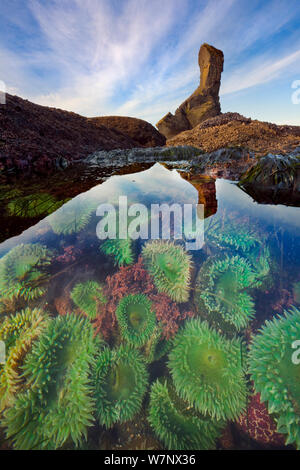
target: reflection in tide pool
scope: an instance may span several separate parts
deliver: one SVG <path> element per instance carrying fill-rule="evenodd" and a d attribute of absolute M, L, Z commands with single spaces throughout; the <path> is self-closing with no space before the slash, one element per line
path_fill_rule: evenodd
<path fill-rule="evenodd" d="M 156 164 L 148 170 L 128 175 L 116 176 L 65 203 L 56 211 L 18 236 L 4 241 L 0 246 L 0 341 L 5 342 L 6 362 L 0 365 L 0 448 L 33 449 L 83 448 L 92 449 L 243 449 L 300 447 L 300 365 L 293 359 L 300 336 L 300 247 L 299 238 L 300 208 L 280 206 L 259 205 L 230 181 L 193 176 Z M 205 243 L 201 250 L 187 252 L 183 241 L 117 239 L 101 241 L 96 234 L 97 223 L 96 208 L 103 203 L 118 205 L 119 196 L 127 196 L 129 204 L 205 204 Z"/>

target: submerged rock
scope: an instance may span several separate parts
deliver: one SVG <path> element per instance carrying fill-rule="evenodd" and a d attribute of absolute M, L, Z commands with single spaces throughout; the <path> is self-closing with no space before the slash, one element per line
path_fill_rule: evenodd
<path fill-rule="evenodd" d="M 188 99 L 182 103 L 173 116 L 170 112 L 159 121 L 156 125 L 160 132 L 168 138 L 172 137 L 183 131 L 188 130 L 193 128 L 205 120 L 220 114 L 219 89 L 220 89 L 221 75 L 223 68 L 224 56 L 222 51 L 217 49 L 212 46 L 205 43 L 200 47 L 198 58 L 198 62 L 200 69 L 200 85 Z"/>

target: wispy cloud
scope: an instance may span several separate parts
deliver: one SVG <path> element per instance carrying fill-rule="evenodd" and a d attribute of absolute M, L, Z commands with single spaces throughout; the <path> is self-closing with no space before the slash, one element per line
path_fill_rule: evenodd
<path fill-rule="evenodd" d="M 286 74 L 287 68 L 296 63 L 299 69 L 300 55 L 300 48 L 294 52 L 283 57 L 276 61 L 272 62 L 266 58 L 260 57 L 253 63 L 248 63 L 241 67 L 228 78 L 222 87 L 221 94 L 228 94 L 243 90 L 258 85 L 269 82 L 279 77 L 284 73 Z"/>
<path fill-rule="evenodd" d="M 0 78 L 7 83 L 8 89 L 41 104 L 59 107 L 91 116 L 110 114 L 132 115 L 155 122 L 169 110 L 173 111 L 199 84 L 199 70 L 197 64 L 197 53 L 201 42 L 209 42 L 225 51 L 225 67 L 222 86 L 222 94 L 229 94 L 271 81 L 279 77 L 298 62 L 300 57 L 300 44 L 291 44 L 289 38 L 296 34 L 287 27 L 300 13 L 300 8 L 296 0 L 291 0 L 288 8 L 283 0 L 250 1 L 242 0 L 117 0 L 47 0 L 28 0 L 26 11 L 22 0 L 12 0 L 10 10 L 4 11 L 3 21 L 15 28 L 17 39 L 26 34 L 26 44 L 19 41 L 14 47 L 3 37 L 0 53 Z M 18 19 L 17 11 L 19 2 L 22 7 L 23 22 Z M 276 49 L 271 42 L 276 41 Z"/>

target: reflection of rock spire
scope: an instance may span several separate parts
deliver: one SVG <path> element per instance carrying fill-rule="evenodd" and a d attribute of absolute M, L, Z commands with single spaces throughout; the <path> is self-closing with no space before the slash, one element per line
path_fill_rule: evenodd
<path fill-rule="evenodd" d="M 194 186 L 198 193 L 198 204 L 204 204 L 204 217 L 206 218 L 216 213 L 217 211 L 217 205 L 216 192 L 215 179 L 209 176 L 203 175 L 192 175 L 189 173 L 184 172 L 180 172 L 181 176 Z"/>

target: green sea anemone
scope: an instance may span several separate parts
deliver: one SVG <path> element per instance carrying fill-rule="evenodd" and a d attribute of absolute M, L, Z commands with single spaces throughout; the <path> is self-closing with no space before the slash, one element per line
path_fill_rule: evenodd
<path fill-rule="evenodd" d="M 89 222 L 91 218 L 93 211 L 95 211 L 97 206 L 96 202 L 81 197 L 81 198 L 76 197 L 63 206 L 54 213 L 49 216 L 48 220 L 51 226 L 54 233 L 59 234 L 67 235 L 72 233 L 76 233 L 82 230 Z"/>
<path fill-rule="evenodd" d="M 22 379 L 21 368 L 28 352 L 31 348 L 33 343 L 39 336 L 46 327 L 49 321 L 49 316 L 39 309 L 34 309 L 26 308 L 25 310 L 10 317 L 6 317 L 0 327 L 0 341 L 5 342 L 6 356 L 6 360 L 2 367 L 0 364 L 0 411 L 7 406 L 11 406 L 14 400 L 16 395 L 22 388 Z"/>
<path fill-rule="evenodd" d="M 97 362 L 95 372 L 95 389 L 97 414 L 100 424 L 110 428 L 117 422 L 121 423 L 133 418 L 136 413 L 140 410 L 148 382 L 148 376 L 145 364 L 142 357 L 138 351 L 126 345 L 122 345 L 117 349 L 111 350 L 107 348 L 101 353 Z"/>
<path fill-rule="evenodd" d="M 148 419 L 152 428 L 157 436 L 169 450 L 205 450 L 215 448 L 215 444 L 222 428 L 222 422 L 218 422 L 202 416 L 198 413 L 184 401 L 178 397 L 172 385 L 166 381 L 162 384 L 158 379 L 151 387 L 150 397 L 149 414 Z"/>
<path fill-rule="evenodd" d="M 174 337 L 174 346 L 169 355 L 169 366 L 177 393 L 199 412 L 217 419 L 235 419 L 244 411 L 246 404 L 246 386 L 242 362 L 243 358 L 243 348 L 241 342 L 236 339 L 230 340 L 226 339 L 214 330 L 210 328 L 207 322 L 202 322 L 197 318 L 186 321 L 184 328 Z"/>
<path fill-rule="evenodd" d="M 172 300 L 179 302 L 184 302 L 188 300 L 190 283 L 191 266 L 192 264 L 190 255 L 180 246 L 173 243 L 161 240 L 157 240 L 146 243 L 142 250 L 142 254 L 146 267 L 153 278 L 157 289 L 161 292 L 165 292 Z"/>
<path fill-rule="evenodd" d="M 262 243 L 262 241 L 255 229 L 254 229 L 247 224 L 226 219 L 226 220 L 219 216 L 215 216 L 204 221 L 205 235 L 205 239 L 209 242 L 221 248 L 225 248 L 243 252 L 249 252 Z"/>
<path fill-rule="evenodd" d="M 102 244 L 100 248 L 103 253 L 110 256 L 114 257 L 114 264 L 120 266 L 133 264 L 134 260 L 133 245 L 133 241 L 129 238 L 124 239 L 120 239 L 108 239 Z"/>
<path fill-rule="evenodd" d="M 274 414 L 275 419 L 277 423 L 277 432 L 287 435 L 286 444 L 295 444 L 298 449 L 300 449 L 300 372 L 299 353 L 297 353 L 297 343 L 300 339 L 300 310 L 294 307 L 288 311 L 282 316 L 266 322 L 265 326 L 260 330 L 259 334 L 255 336 L 251 345 L 249 356 L 249 370 L 254 383 L 256 392 L 260 393 L 261 400 L 268 403 L 268 410 L 270 414 Z"/>
<path fill-rule="evenodd" d="M 53 319 L 34 345 L 31 352 L 27 355 L 23 369 L 23 376 L 26 381 L 26 390 L 18 395 L 12 407 L 6 410 L 1 424 L 6 428 L 6 437 L 11 438 L 16 449 L 55 449 L 61 447 L 65 443 L 72 440 L 75 445 L 80 444 L 87 433 L 87 428 L 93 423 L 94 401 L 92 396 L 93 390 L 90 374 L 91 367 L 94 363 L 94 357 L 97 353 L 99 345 L 94 337 L 93 328 L 87 319 L 74 315 L 67 315 Z"/>
<path fill-rule="evenodd" d="M 7 206 L 8 211 L 9 215 L 32 218 L 37 217 L 44 214 L 50 214 L 58 209 L 66 201 L 57 201 L 51 194 L 43 193 L 38 193 L 25 196 L 20 196 L 10 201 Z"/>
<path fill-rule="evenodd" d="M 200 309 L 204 307 L 208 314 L 217 318 L 221 316 L 224 321 L 235 327 L 238 331 L 247 326 L 248 322 L 254 317 L 255 313 L 254 303 L 250 294 L 246 292 L 246 288 L 258 287 L 259 283 L 255 273 L 252 269 L 250 264 L 246 259 L 239 256 L 226 256 L 220 258 L 212 257 L 205 262 L 200 270 L 197 281 L 195 298 Z"/>
<path fill-rule="evenodd" d="M 45 293 L 45 288 L 42 284 L 47 278 L 47 273 L 45 268 L 50 264 L 52 253 L 47 247 L 40 244 L 22 244 L 15 247 L 0 259 L 0 297 L 11 299 L 19 297 L 22 297 L 26 300 L 36 299 Z"/>
<path fill-rule="evenodd" d="M 116 314 L 121 333 L 125 340 L 130 344 L 138 347 L 144 345 L 151 336 L 154 330 L 156 322 L 156 316 L 152 309 L 152 305 L 149 299 L 144 294 L 131 294 L 121 299 L 116 310 Z"/>
<path fill-rule="evenodd" d="M 252 268 L 255 273 L 257 278 L 263 282 L 272 283 L 272 279 L 269 275 L 271 271 L 271 259 L 270 250 L 268 246 L 259 246 L 255 249 L 254 249 L 245 256 L 250 263 Z"/>
<path fill-rule="evenodd" d="M 103 287 L 98 283 L 94 281 L 87 281 L 85 282 L 76 284 L 72 290 L 70 295 L 73 301 L 80 309 L 83 312 L 91 319 L 94 319 L 106 303 L 106 298 L 103 292 Z"/>

